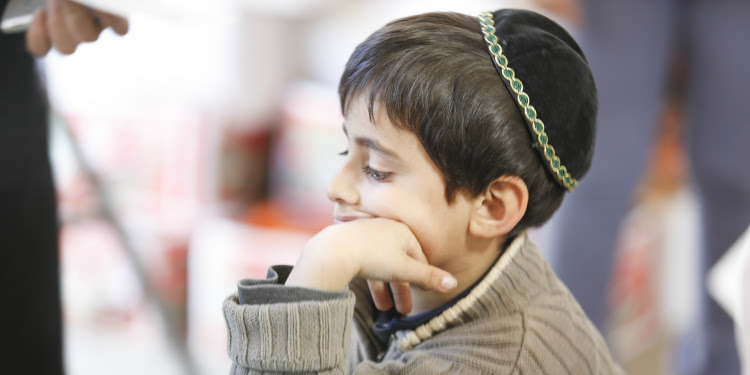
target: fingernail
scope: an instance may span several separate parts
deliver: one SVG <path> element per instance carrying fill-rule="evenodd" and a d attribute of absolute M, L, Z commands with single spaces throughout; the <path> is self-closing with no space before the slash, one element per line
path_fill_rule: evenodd
<path fill-rule="evenodd" d="M 445 276 L 443 277 L 441 285 L 444 290 L 450 290 L 456 287 L 457 285 L 457 281 L 454 277 L 450 276 Z"/>

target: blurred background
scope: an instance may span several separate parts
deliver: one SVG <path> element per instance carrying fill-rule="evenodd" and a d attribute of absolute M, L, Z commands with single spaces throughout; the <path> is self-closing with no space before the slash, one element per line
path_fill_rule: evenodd
<path fill-rule="evenodd" d="M 576 33 L 580 33 L 580 11 L 573 1 L 495 1 L 297 0 L 291 1 L 227 0 L 223 1 L 158 2 L 129 14 L 130 32 L 121 38 L 106 30 L 98 43 L 80 46 L 71 57 L 53 53 L 37 62 L 51 100 L 50 147 L 61 217 L 60 248 L 63 296 L 65 365 L 69 374 L 221 374 L 229 371 L 221 303 L 242 277 L 263 277 L 269 264 L 293 263 L 306 239 L 331 222 L 332 206 L 325 197 L 325 185 L 339 163 L 338 152 L 345 148 L 336 84 L 349 55 L 361 40 L 391 19 L 428 11 L 456 11 L 471 14 L 502 7 L 530 8 L 545 13 Z M 698 210 L 684 154 L 681 84 L 685 69 L 677 52 L 649 162 L 621 232 L 609 301 L 607 337 L 617 357 L 634 374 L 672 374 L 670 351 L 694 317 L 699 295 Z M 544 249 L 544 230 L 533 232 Z"/>

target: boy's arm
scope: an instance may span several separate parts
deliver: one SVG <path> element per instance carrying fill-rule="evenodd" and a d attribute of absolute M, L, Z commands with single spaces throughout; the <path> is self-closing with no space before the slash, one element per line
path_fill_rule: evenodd
<path fill-rule="evenodd" d="M 255 280 L 245 279 L 240 282 L 237 293 L 225 299 L 223 309 L 228 331 L 227 352 L 233 363 L 229 374 L 284 373 L 331 374 L 353 373 L 358 374 L 432 374 L 452 368 L 453 364 L 424 352 L 407 355 L 404 361 L 393 361 L 375 362 L 375 358 L 383 348 L 371 334 L 373 304 L 368 295 L 366 283 L 358 281 L 351 284 L 351 290 L 327 291 L 305 288 L 287 287 L 283 285 L 292 268 L 288 266 L 275 266 L 270 269 L 266 279 Z M 351 319 L 356 315 L 364 320 Z"/>
<path fill-rule="evenodd" d="M 224 303 L 224 313 L 228 330 L 228 353 L 233 362 L 232 374 L 269 371 L 321 373 L 345 373 L 347 357 L 361 355 L 360 360 L 371 359 L 374 346 L 366 343 L 367 339 L 362 337 L 364 353 L 350 353 L 349 341 L 352 318 L 354 313 L 355 294 L 345 286 L 356 276 L 371 277 L 386 281 L 409 281 L 433 289 L 435 284 L 442 285 L 442 278 L 450 275 L 423 262 L 424 256 L 409 229 L 401 223 L 383 219 L 365 219 L 330 227 L 314 237 L 307 245 L 296 267 L 274 267 L 266 280 L 243 280 L 239 286 L 238 294 L 230 296 Z M 357 372 L 372 373 L 393 373 L 393 368 L 367 361 L 357 368 Z M 360 282 L 358 302 L 372 311 L 372 301 L 368 298 L 364 300 Z M 366 322 L 356 326 L 357 337 L 369 329 Z M 412 238 L 417 247 L 409 249 Z"/>

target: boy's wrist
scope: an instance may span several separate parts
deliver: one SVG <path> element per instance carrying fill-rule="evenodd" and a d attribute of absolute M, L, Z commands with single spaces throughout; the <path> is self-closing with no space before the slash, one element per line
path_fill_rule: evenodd
<path fill-rule="evenodd" d="M 298 261 L 284 285 L 291 286 L 297 286 L 325 290 L 342 290 L 358 275 L 358 265 L 352 258 L 352 252 L 342 250 L 340 245 L 341 239 L 331 232 L 333 228 L 329 227 L 314 237 L 306 244 Z"/>

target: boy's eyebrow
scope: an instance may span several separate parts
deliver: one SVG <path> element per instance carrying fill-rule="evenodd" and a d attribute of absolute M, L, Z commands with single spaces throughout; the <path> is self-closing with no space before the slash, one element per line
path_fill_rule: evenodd
<path fill-rule="evenodd" d="M 383 146 L 378 142 L 370 138 L 364 137 L 356 137 L 355 140 L 356 143 L 361 146 L 367 147 L 388 157 L 395 159 L 399 159 L 397 153 Z M 341 125 L 346 136 L 348 136 L 348 134 L 345 123 Z"/>
<path fill-rule="evenodd" d="M 355 140 L 357 144 L 367 147 L 373 150 L 393 159 L 399 159 L 398 155 L 393 151 L 389 149 L 384 147 L 379 143 L 375 140 L 369 138 L 363 137 L 356 137 Z"/>

